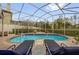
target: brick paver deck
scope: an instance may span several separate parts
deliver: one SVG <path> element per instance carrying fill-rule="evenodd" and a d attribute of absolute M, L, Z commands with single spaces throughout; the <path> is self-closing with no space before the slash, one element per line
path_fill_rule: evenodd
<path fill-rule="evenodd" d="M 44 40 L 35 40 L 35 42 L 32 49 L 32 55 L 46 55 L 46 48 L 44 44 Z"/>

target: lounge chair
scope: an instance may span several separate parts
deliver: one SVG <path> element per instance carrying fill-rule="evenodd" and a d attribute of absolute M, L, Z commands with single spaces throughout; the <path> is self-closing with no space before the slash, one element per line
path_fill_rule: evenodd
<path fill-rule="evenodd" d="M 60 48 L 54 51 L 54 55 L 79 55 L 79 47 L 60 47 Z"/>
<path fill-rule="evenodd" d="M 34 40 L 27 40 L 25 41 L 18 46 L 13 50 L 0 50 L 0 55 L 27 55 L 32 54 L 31 51 Z"/>
<path fill-rule="evenodd" d="M 64 52 L 63 55 L 79 55 L 79 47 L 63 47 Z"/>
<path fill-rule="evenodd" d="M 19 54 L 11 50 L 0 50 L 0 55 L 19 55 Z"/>
<path fill-rule="evenodd" d="M 49 54 L 56 55 L 79 55 L 79 47 L 60 47 L 55 41 L 51 40 L 46 40 L 44 41 L 47 49 L 49 53 Z"/>
<path fill-rule="evenodd" d="M 34 40 L 27 40 L 22 43 L 17 47 L 12 51 L 14 51 L 18 53 L 18 54 L 25 55 L 31 54 L 31 50 L 33 45 Z"/>
<path fill-rule="evenodd" d="M 49 54 L 53 54 L 54 51 L 58 49 L 59 49 L 59 45 L 53 40 L 44 40 L 45 45 L 47 49 L 47 53 Z"/>

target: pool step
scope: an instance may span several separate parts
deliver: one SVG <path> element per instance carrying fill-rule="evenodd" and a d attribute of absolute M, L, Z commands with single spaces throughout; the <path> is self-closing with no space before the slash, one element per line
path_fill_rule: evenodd
<path fill-rule="evenodd" d="M 32 55 L 46 55 L 46 48 L 44 44 L 44 40 L 42 39 L 38 40 L 35 40 L 35 44 L 34 42 L 32 50 Z"/>

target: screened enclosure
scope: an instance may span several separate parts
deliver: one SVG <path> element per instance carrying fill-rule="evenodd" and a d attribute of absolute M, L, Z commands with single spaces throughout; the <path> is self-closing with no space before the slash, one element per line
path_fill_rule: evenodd
<path fill-rule="evenodd" d="M 9 34 L 14 34 L 29 33 L 35 33 L 39 32 L 50 33 L 55 33 L 65 35 L 77 37 L 77 41 L 78 40 L 79 34 L 79 6 L 78 8 L 79 3 L 11 3 L 13 4 L 7 3 L 6 4 L 4 3 L 2 4 L 0 4 L 0 35 L 2 34 L 4 35 L 5 34 L 6 36 L 7 32 Z"/>

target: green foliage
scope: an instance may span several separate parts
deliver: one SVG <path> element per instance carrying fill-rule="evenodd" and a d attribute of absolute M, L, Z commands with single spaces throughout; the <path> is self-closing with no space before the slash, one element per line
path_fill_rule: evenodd
<path fill-rule="evenodd" d="M 75 37 L 79 35 L 79 31 L 77 30 L 67 30 L 66 29 L 65 34 L 69 36 L 74 36 Z M 63 34 L 64 34 L 64 30 L 54 30 L 54 33 Z"/>
<path fill-rule="evenodd" d="M 46 29 L 52 29 L 52 26 L 48 23 L 50 22 L 46 22 Z"/>
<path fill-rule="evenodd" d="M 55 21 L 54 22 L 54 28 L 57 29 L 63 29 L 65 25 L 65 28 L 71 28 L 72 27 L 72 23 L 70 23 L 68 18 L 63 18 L 65 19 L 61 18 L 59 18 Z"/>
<path fill-rule="evenodd" d="M 79 40 L 79 35 L 76 35 L 75 38 L 78 42 Z"/>

